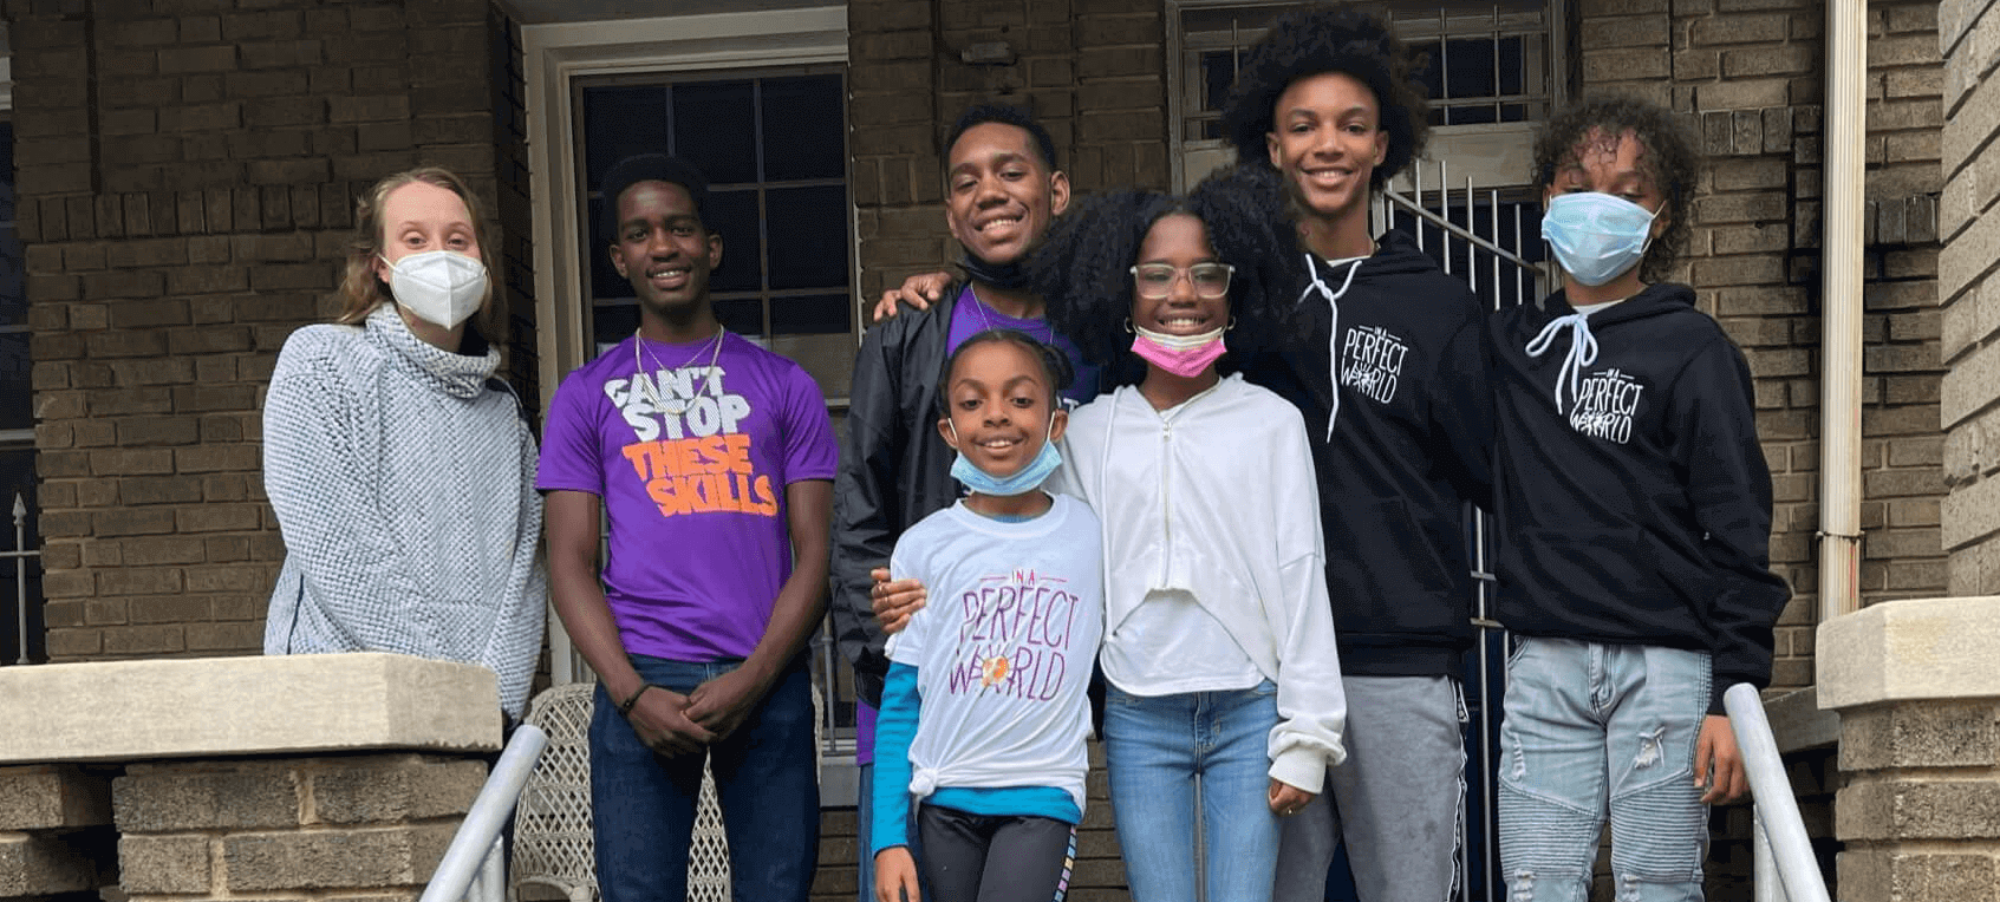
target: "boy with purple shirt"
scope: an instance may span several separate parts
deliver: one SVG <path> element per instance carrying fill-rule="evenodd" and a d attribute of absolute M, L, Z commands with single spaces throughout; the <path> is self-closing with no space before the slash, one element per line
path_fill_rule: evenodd
<path fill-rule="evenodd" d="M 557 614 L 600 680 L 590 731 L 597 874 L 605 902 L 685 898 L 688 851 L 705 760 L 714 774 L 730 849 L 734 899 L 805 900 L 817 861 L 818 801 L 809 670 L 802 652 L 823 611 L 835 443 L 821 392 L 800 366 L 723 330 L 709 304 L 708 275 L 720 261 L 723 239 L 704 225 L 705 178 L 683 160 L 649 154 L 619 162 L 606 177 L 604 192 L 612 222 L 611 262 L 637 291 L 641 325 L 633 336 L 566 377 L 550 406 L 537 485 L 546 493 L 552 580 Z M 608 554 L 601 575 L 596 565 L 600 522 L 608 522 Z"/>

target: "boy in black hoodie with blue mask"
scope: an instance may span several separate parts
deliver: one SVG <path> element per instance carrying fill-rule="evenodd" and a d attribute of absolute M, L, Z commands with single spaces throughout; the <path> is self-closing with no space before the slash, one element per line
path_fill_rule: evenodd
<path fill-rule="evenodd" d="M 1612 868 L 1620 899 L 1700 899 L 1707 833 L 1704 805 L 1739 799 L 1748 786 L 1720 698 L 1734 682 L 1769 683 L 1774 622 L 1790 593 L 1768 566 L 1772 486 L 1755 428 L 1751 375 L 1743 356 L 1713 319 L 1695 309 L 1692 288 L 1661 281 L 1685 244 L 1699 158 L 1693 140 L 1666 109 L 1637 100 L 1611 99 L 1585 103 L 1555 117 L 1537 139 L 1534 176 L 1547 206 L 1542 229 L 1564 271 L 1564 287 L 1541 306 L 1502 311 L 1489 320 L 1496 398 L 1495 494 L 1499 536 L 1500 617 L 1518 639 L 1509 661 L 1499 798 L 1502 863 L 1512 900 L 1576 899 L 1587 893 L 1606 809 L 1612 825 Z"/>

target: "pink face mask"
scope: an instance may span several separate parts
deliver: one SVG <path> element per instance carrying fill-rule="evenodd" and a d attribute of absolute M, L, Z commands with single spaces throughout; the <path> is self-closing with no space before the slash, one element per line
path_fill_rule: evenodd
<path fill-rule="evenodd" d="M 1226 351 L 1223 339 L 1225 328 L 1197 335 L 1185 336 L 1169 335 L 1134 326 L 1135 337 L 1131 351 L 1150 364 L 1176 376 L 1187 378 L 1198 376 L 1207 371 Z"/>

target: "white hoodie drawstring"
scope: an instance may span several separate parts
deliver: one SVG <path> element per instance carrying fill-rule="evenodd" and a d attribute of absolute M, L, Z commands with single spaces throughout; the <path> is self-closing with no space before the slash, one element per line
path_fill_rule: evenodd
<path fill-rule="evenodd" d="M 1596 362 L 1598 346 L 1588 325 L 1588 313 L 1574 313 L 1552 319 L 1525 348 L 1526 353 L 1537 358 L 1550 349 L 1556 337 L 1566 329 L 1572 333 L 1572 340 L 1556 380 L 1554 399 L 1558 413 L 1565 413 L 1563 399 L 1564 384 L 1568 382 L 1572 402 L 1576 399 L 1580 383 L 1581 369 Z"/>
<path fill-rule="evenodd" d="M 1365 256 L 1326 262 L 1329 267 L 1345 262 L 1353 261 L 1339 291 L 1332 291 L 1320 277 L 1314 254 L 1308 252 L 1305 256 L 1311 281 L 1295 303 L 1303 303 L 1315 289 L 1327 300 L 1331 314 L 1331 323 L 1329 343 L 1329 359 L 1331 382 L 1331 404 L 1326 440 L 1331 441 L 1340 405 L 1340 375 L 1339 360 L 1340 322 L 1338 301 L 1348 290 Z"/>

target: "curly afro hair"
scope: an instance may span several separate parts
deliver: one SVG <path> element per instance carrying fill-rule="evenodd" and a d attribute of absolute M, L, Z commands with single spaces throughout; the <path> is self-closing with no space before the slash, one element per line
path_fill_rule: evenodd
<path fill-rule="evenodd" d="M 1371 89 L 1380 109 L 1380 125 L 1390 136 L 1385 161 L 1374 169 L 1371 184 L 1378 189 L 1421 154 L 1429 136 L 1428 103 L 1424 89 L 1416 79 L 1424 64 L 1424 56 L 1412 53 L 1379 16 L 1349 5 L 1323 4 L 1292 11 L 1273 21 L 1265 37 L 1246 56 L 1221 116 L 1225 131 L 1241 163 L 1268 165 L 1267 135 L 1275 131 L 1274 112 L 1281 95 L 1299 79 L 1330 72 L 1347 74 Z"/>
<path fill-rule="evenodd" d="M 1275 171 L 1230 167 L 1207 179 L 1186 199 L 1152 191 L 1126 190 L 1087 197 L 1058 219 L 1027 263 L 1032 286 L 1043 296 L 1052 326 L 1076 344 L 1085 358 L 1103 367 L 1105 387 L 1138 384 L 1146 375 L 1146 364 L 1130 352 L 1132 339 L 1127 327 L 1135 295 L 1130 271 L 1153 224 L 1169 214 L 1186 214 L 1201 220 L 1218 259 L 1234 267 L 1229 298 L 1234 327 L 1226 340 L 1233 355 L 1281 347 L 1283 331 L 1291 326 L 1280 294 L 1291 282 L 1285 262 L 1296 255 L 1296 240 L 1284 240 L 1292 234 Z"/>
<path fill-rule="evenodd" d="M 1544 197 L 1560 171 L 1581 165 L 1585 153 L 1614 153 L 1621 137 L 1630 134 L 1641 145 L 1640 166 L 1665 197 L 1662 211 L 1668 218 L 1667 228 L 1650 244 L 1640 266 L 1640 279 L 1649 283 L 1664 281 L 1686 249 L 1691 231 L 1692 202 L 1703 160 L 1692 132 L 1670 110 L 1652 102 L 1624 96 L 1608 96 L 1586 101 L 1557 112 L 1537 133 L 1533 151 L 1533 182 L 1536 193 Z"/>

